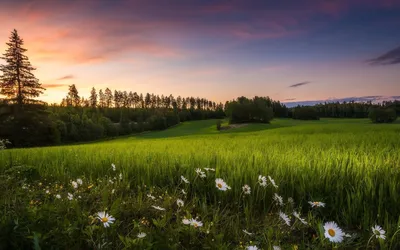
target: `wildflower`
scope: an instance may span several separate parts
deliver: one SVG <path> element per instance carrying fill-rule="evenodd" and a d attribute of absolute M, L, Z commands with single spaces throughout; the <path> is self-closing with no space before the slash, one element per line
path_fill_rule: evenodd
<path fill-rule="evenodd" d="M 204 172 L 199 168 L 198 167 L 195 171 L 198 175 L 200 178 L 205 178 L 206 176 L 205 172 Z"/>
<path fill-rule="evenodd" d="M 275 182 L 274 179 L 272 179 L 269 175 L 268 177 L 272 185 L 276 188 L 278 188 L 278 187 Z"/>
<path fill-rule="evenodd" d="M 136 236 L 139 238 L 143 238 L 147 236 L 147 234 L 143 232 L 140 233 Z"/>
<path fill-rule="evenodd" d="M 273 250 L 281 250 L 281 247 L 277 246 L 273 246 Z"/>
<path fill-rule="evenodd" d="M 68 193 L 68 198 L 69 200 L 73 200 L 73 195 L 70 193 Z"/>
<path fill-rule="evenodd" d="M 250 250 L 257 250 L 260 249 L 256 246 L 249 246 L 245 249 Z"/>
<path fill-rule="evenodd" d="M 195 220 L 197 219 L 191 219 L 190 221 L 190 225 L 196 228 L 198 227 L 202 227 L 203 225 L 204 224 L 200 221 Z"/>
<path fill-rule="evenodd" d="M 114 183 L 110 178 L 109 182 L 110 184 L 114 184 Z"/>
<path fill-rule="evenodd" d="M 313 207 L 325 207 L 325 203 L 316 201 L 309 201 L 308 203 Z"/>
<path fill-rule="evenodd" d="M 184 206 L 184 201 L 180 199 L 177 199 L 176 204 L 177 202 L 178 207 L 180 207 Z"/>
<path fill-rule="evenodd" d="M 345 233 L 344 236 L 345 237 L 353 237 L 349 234 Z"/>
<path fill-rule="evenodd" d="M 114 163 L 112 163 L 111 166 L 112 166 L 112 170 L 115 171 L 116 171 L 116 167 Z"/>
<path fill-rule="evenodd" d="M 75 181 L 80 185 L 84 184 L 83 183 L 82 179 L 79 178 Z"/>
<path fill-rule="evenodd" d="M 328 238 L 331 242 L 338 243 L 342 242 L 343 240 L 344 233 L 343 232 L 338 226 L 335 222 L 328 222 L 324 224 L 324 228 L 325 232 L 324 234 L 326 238 Z"/>
<path fill-rule="evenodd" d="M 58 199 L 61 199 L 61 195 L 57 194 L 55 197 Z"/>
<path fill-rule="evenodd" d="M 122 181 L 123 177 L 122 173 L 120 173 L 119 176 L 119 180 Z"/>
<path fill-rule="evenodd" d="M 187 180 L 189 179 L 187 179 L 183 176 L 181 176 L 181 180 L 186 183 L 188 184 L 191 183 Z"/>
<path fill-rule="evenodd" d="M 108 215 L 105 211 L 103 212 L 98 212 L 97 215 L 98 219 L 102 222 L 104 227 L 108 227 L 114 222 L 115 218 L 114 218 L 110 215 Z"/>
<path fill-rule="evenodd" d="M 87 189 L 91 189 L 94 185 L 95 184 L 92 184 L 88 186 Z"/>
<path fill-rule="evenodd" d="M 250 236 L 254 234 L 252 233 L 251 233 L 246 230 L 242 230 L 244 233 Z"/>
<path fill-rule="evenodd" d="M 147 197 L 152 199 L 153 200 L 157 199 L 155 198 L 157 197 L 152 196 L 154 195 L 148 194 L 147 193 Z"/>
<path fill-rule="evenodd" d="M 185 196 L 187 194 L 185 190 L 183 188 L 181 191 Z"/>
<path fill-rule="evenodd" d="M 218 189 L 222 191 L 227 191 L 225 190 L 229 189 L 231 188 L 222 180 L 224 179 L 218 178 L 214 181 L 216 182 L 216 186 Z"/>
<path fill-rule="evenodd" d="M 152 207 L 157 210 L 161 211 L 165 211 L 165 208 L 163 208 L 159 206 L 155 206 L 153 205 Z"/>
<path fill-rule="evenodd" d="M 258 184 L 259 182 L 260 186 L 265 187 L 267 186 L 267 180 L 265 176 L 259 175 L 258 180 Z"/>
<path fill-rule="evenodd" d="M 283 206 L 283 198 L 276 193 L 275 193 L 273 198 L 276 203 L 281 206 Z"/>
<path fill-rule="evenodd" d="M 305 225 L 309 224 L 302 218 L 301 218 L 299 213 L 295 212 L 293 212 L 294 217 L 296 217 L 299 221 L 300 219 L 301 223 L 303 223 Z"/>
<path fill-rule="evenodd" d="M 71 183 L 74 189 L 77 189 L 78 187 L 78 183 L 74 181 L 71 182 Z"/>
<path fill-rule="evenodd" d="M 188 219 L 184 218 L 182 221 L 183 224 L 187 225 L 191 223 L 192 222 Z"/>
<path fill-rule="evenodd" d="M 211 171 L 215 172 L 215 169 L 213 168 L 203 168 L 207 171 Z"/>
<path fill-rule="evenodd" d="M 111 193 L 114 194 L 115 193 L 115 189 L 112 189 Z"/>
<path fill-rule="evenodd" d="M 294 205 L 294 199 L 291 197 L 288 198 L 288 203 Z"/>
<path fill-rule="evenodd" d="M 46 190 L 45 193 L 48 194 L 51 192 L 48 190 Z"/>
<path fill-rule="evenodd" d="M 385 230 L 381 229 L 383 228 L 377 225 L 376 224 L 373 228 L 372 226 L 372 230 L 374 237 L 375 235 L 377 239 L 378 238 L 385 240 L 386 239 L 385 232 L 386 234 Z"/>
<path fill-rule="evenodd" d="M 247 184 L 243 186 L 242 189 L 244 194 L 250 194 L 251 193 L 251 189 L 249 185 L 247 185 Z"/>
<path fill-rule="evenodd" d="M 289 215 L 287 215 L 284 213 L 280 211 L 279 214 L 280 217 L 285 223 L 286 224 L 289 226 L 290 226 L 290 220 L 288 216 Z"/>

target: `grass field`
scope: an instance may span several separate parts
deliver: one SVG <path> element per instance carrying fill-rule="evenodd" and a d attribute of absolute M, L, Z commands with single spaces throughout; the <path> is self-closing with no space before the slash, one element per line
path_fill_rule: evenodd
<path fill-rule="evenodd" d="M 2 199 L 1 229 L 8 240 L 17 240 L 16 246 L 2 245 L 7 247 L 46 246 L 57 244 L 64 249 L 94 248 L 127 249 L 239 249 L 253 244 L 266 250 L 278 244 L 284 249 L 291 249 L 296 245 L 301 249 L 307 248 L 320 249 L 335 247 L 353 249 L 379 246 L 383 249 L 400 249 L 400 233 L 396 232 L 400 225 L 400 124 L 372 124 L 368 119 L 323 119 L 319 121 L 299 121 L 279 119 L 269 124 L 251 124 L 245 127 L 220 132 L 216 130 L 216 120 L 188 122 L 164 131 L 144 133 L 140 135 L 89 144 L 0 151 L 0 170 L 3 175 L 0 192 Z M 324 236 L 322 225 L 328 221 L 335 221 L 349 236 L 342 243 L 332 245 Z M 116 222 L 108 228 L 104 228 L 91 216 L 106 209 L 116 218 Z M 387 240 L 379 240 L 371 236 L 371 226 L 380 225 L 386 230 Z M 180 222 L 184 216 L 188 218 L 197 217 L 205 224 L 200 228 L 189 227 Z M 258 183 L 258 175 L 271 176 L 279 187 L 270 186 L 263 188 Z M 224 192 L 215 187 L 215 178 L 222 178 L 232 189 Z M 291 227 L 282 224 L 277 214 L 280 210 L 290 215 Z M 308 225 L 302 225 L 291 214 L 294 208 L 308 221 Z M 202 170 L 208 175 L 203 179 L 196 175 L 195 168 L 215 168 L 215 172 Z M 324 208 L 312 209 L 308 201 L 321 201 L 327 204 Z M 283 197 L 285 205 L 279 206 L 272 200 L 275 192 Z M 80 177 L 84 182 L 77 190 L 70 186 L 70 182 Z M 185 202 L 184 208 L 176 208 L 175 202 L 178 197 Z M 247 183 L 251 188 L 251 195 L 244 195 L 242 188 Z M 68 192 L 82 197 L 71 201 L 66 198 Z M 136 234 L 143 231 L 148 234 L 144 239 L 137 239 Z M 167 211 L 152 210 L 151 205 L 163 206 Z M 181 175 L 185 176 L 191 183 L 182 183 Z M 146 196 L 150 193 L 158 198 L 154 200 Z M 294 205 L 286 201 L 290 197 L 294 198 Z M 254 234 L 250 236 L 243 232 L 244 228 Z M 62 195 L 61 199 L 53 198 L 56 193 Z M 186 189 L 187 195 L 182 195 L 181 188 Z M 111 164 L 115 164 L 117 171 L 112 171 Z M 12 166 L 32 166 L 18 168 Z"/>

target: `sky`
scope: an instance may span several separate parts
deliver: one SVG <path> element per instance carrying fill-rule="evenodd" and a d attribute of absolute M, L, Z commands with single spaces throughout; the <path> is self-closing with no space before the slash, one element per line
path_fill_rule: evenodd
<path fill-rule="evenodd" d="M 295 102 L 352 98 L 370 98 L 385 99 L 400 96 L 400 0 L 265 0 L 259 1 L 239 0 L 221 1 L 201 0 L 159 1 L 139 0 L 135 1 L 109 0 L 27 1 L 1 0 L 0 5 L 0 52 L 4 53 L 11 31 L 16 29 L 25 42 L 26 54 L 37 69 L 35 75 L 47 90 L 40 98 L 45 101 L 59 103 L 68 91 L 68 85 L 75 84 L 81 95 L 87 97 L 93 86 L 98 90 L 106 88 L 144 93 L 200 97 L 219 102 L 224 102 L 240 96 L 268 96 L 282 102 Z"/>

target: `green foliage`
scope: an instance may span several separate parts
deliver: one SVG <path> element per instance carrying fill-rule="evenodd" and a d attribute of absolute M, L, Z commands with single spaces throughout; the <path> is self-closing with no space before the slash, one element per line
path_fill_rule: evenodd
<path fill-rule="evenodd" d="M 390 123 L 394 122 L 397 118 L 396 110 L 388 108 L 371 108 L 369 115 L 370 120 L 375 123 Z"/>
<path fill-rule="evenodd" d="M 272 120 L 274 115 L 272 106 L 273 102 L 270 98 L 260 97 L 255 96 L 252 100 L 245 97 L 240 97 L 235 101 L 227 103 L 226 108 L 226 112 L 229 118 L 230 123 L 244 123 L 253 122 L 268 123 Z"/>
<path fill-rule="evenodd" d="M 222 126 L 222 121 L 221 120 L 217 120 L 216 127 L 218 131 L 220 131 Z"/>
<path fill-rule="evenodd" d="M 313 107 L 298 107 L 294 109 L 292 118 L 294 119 L 305 120 L 317 120 L 321 119 L 319 118 L 317 110 Z"/>

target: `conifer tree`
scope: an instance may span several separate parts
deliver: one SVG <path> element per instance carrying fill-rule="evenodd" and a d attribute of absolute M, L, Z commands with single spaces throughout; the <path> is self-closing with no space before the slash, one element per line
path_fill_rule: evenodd
<path fill-rule="evenodd" d="M 94 108 L 97 106 L 97 93 L 94 87 L 93 87 L 91 91 L 90 98 L 90 105 L 93 109 Z"/>
<path fill-rule="evenodd" d="M 36 70 L 36 68 L 32 67 L 27 56 L 24 53 L 28 50 L 23 47 L 24 43 L 23 39 L 19 37 L 17 30 L 14 29 L 11 33 L 9 40 L 6 44 L 8 47 L 1 58 L 7 63 L 4 65 L 0 65 L 0 70 L 3 73 L 0 77 L 0 94 L 4 95 L 11 101 L 16 103 L 20 106 L 27 103 L 34 103 L 39 101 L 32 99 L 42 94 L 44 89 L 37 78 L 33 75 L 32 71 Z"/>

